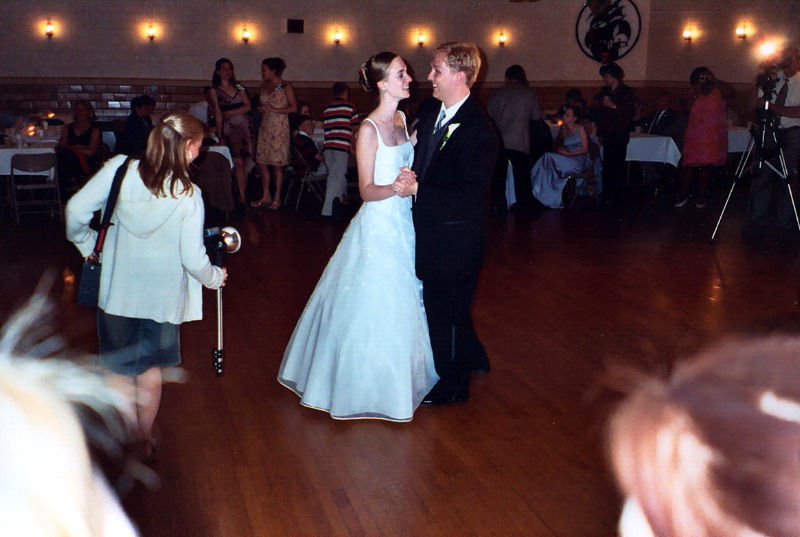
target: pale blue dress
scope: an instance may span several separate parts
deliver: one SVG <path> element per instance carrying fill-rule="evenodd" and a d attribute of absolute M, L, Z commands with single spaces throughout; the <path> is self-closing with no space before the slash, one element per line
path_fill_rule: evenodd
<path fill-rule="evenodd" d="M 422 297 L 422 284 L 415 276 L 415 236 L 411 213 L 411 198 L 394 196 L 384 200 L 365 202 L 353 219 L 323 273 L 298 322 L 285 352 L 278 376 L 279 382 L 300 395 L 302 405 L 329 412 L 336 419 L 379 418 L 396 421 L 409 421 L 424 397 L 438 380 L 435 369 Z M 377 185 L 393 184 L 402 166 L 412 166 L 414 150 L 410 140 L 396 146 L 385 146 L 379 134 L 373 181 Z"/>
<path fill-rule="evenodd" d="M 534 197 L 547 207 L 554 208 L 563 208 L 562 193 L 570 174 L 581 173 L 586 170 L 591 157 L 586 153 L 579 155 L 562 155 L 558 153 L 547 152 L 536 163 L 531 172 L 531 184 Z M 576 132 L 564 138 L 563 145 L 567 151 L 574 151 L 581 148 L 580 132 Z M 602 184 L 601 179 L 602 165 L 599 157 L 595 162 L 594 168 L 598 194 L 602 191 Z M 580 180 L 576 186 L 579 194 L 583 194 L 583 180 Z"/>

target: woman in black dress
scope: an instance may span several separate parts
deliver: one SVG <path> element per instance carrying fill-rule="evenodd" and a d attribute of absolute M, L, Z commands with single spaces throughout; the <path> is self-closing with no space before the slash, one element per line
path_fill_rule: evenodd
<path fill-rule="evenodd" d="M 96 119 L 93 108 L 90 102 L 86 100 L 77 100 L 73 107 L 74 112 L 73 121 L 63 129 L 57 150 L 58 160 L 58 175 L 62 198 L 65 199 L 80 187 L 90 175 L 96 171 L 97 164 L 94 158 L 97 153 L 101 140 L 101 133 L 99 128 L 95 126 Z"/>

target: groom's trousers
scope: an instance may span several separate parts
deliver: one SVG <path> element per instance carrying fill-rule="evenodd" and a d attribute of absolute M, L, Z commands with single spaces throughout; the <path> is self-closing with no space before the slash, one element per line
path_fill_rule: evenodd
<path fill-rule="evenodd" d="M 428 323 L 435 365 L 443 389 L 455 389 L 461 382 L 468 382 L 470 371 L 475 368 L 484 367 L 488 364 L 488 358 L 484 349 L 475 332 L 472 321 L 471 312 L 478 276 L 477 273 L 462 281 L 447 281 L 427 280 L 423 281 L 423 297 Z"/>

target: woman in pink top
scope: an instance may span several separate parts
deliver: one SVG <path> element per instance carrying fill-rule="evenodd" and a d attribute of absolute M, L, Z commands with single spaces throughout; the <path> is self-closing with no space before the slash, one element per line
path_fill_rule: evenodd
<path fill-rule="evenodd" d="M 691 88 L 691 96 L 694 100 L 691 108 L 682 151 L 683 155 L 680 182 L 680 196 L 675 206 L 682 207 L 687 204 L 689 187 L 694 176 L 698 175 L 698 194 L 696 200 L 697 209 L 706 206 L 705 196 L 710 177 L 711 167 L 726 164 L 728 143 L 726 119 L 727 99 L 732 93 L 732 87 L 716 79 L 712 71 L 705 67 L 697 67 L 690 76 Z"/>

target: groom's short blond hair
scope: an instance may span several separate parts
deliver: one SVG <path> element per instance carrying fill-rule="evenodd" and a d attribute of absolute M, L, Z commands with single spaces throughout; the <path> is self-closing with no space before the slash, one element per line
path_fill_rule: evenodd
<path fill-rule="evenodd" d="M 468 42 L 459 42 L 453 41 L 442 44 L 434 50 L 434 56 L 441 54 L 445 56 L 444 60 L 450 70 L 464 73 L 467 87 L 471 87 L 476 80 L 481 64 L 480 53 L 478 48 L 475 44 Z"/>

